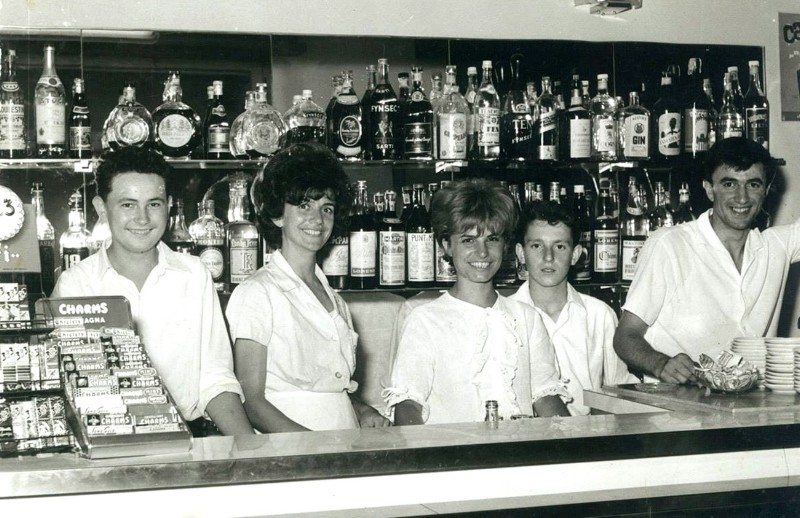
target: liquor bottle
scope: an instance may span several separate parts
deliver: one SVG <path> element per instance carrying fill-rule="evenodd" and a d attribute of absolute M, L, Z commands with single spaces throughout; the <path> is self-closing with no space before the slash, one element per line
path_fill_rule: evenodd
<path fill-rule="evenodd" d="M 188 231 L 194 243 L 194 252 L 210 272 L 216 291 L 224 291 L 227 274 L 226 269 L 228 265 L 225 259 L 225 245 L 226 233 L 224 223 L 215 216 L 215 203 L 213 199 L 206 199 L 198 203 L 198 218 L 189 225 Z"/>
<path fill-rule="evenodd" d="M 757 142 L 762 145 L 765 149 L 769 150 L 769 104 L 761 86 L 758 61 L 749 61 L 750 77 L 750 82 L 747 93 L 744 98 L 745 115 L 745 136 L 749 139 Z"/>
<path fill-rule="evenodd" d="M 55 47 L 51 45 L 44 45 L 43 71 L 36 85 L 35 92 L 35 111 L 37 155 L 41 158 L 62 158 L 66 156 L 66 107 L 67 103 L 65 89 L 55 69 Z"/>
<path fill-rule="evenodd" d="M 669 209 L 667 196 L 663 182 L 657 181 L 655 184 L 655 190 L 654 194 L 655 198 L 655 206 L 650 215 L 650 221 L 649 230 L 652 232 L 663 227 L 670 227 L 674 225 L 674 221 L 672 213 Z"/>
<path fill-rule="evenodd" d="M 633 280 L 642 246 L 647 238 L 649 224 L 644 209 L 641 205 L 639 187 L 635 176 L 629 176 L 628 196 L 625 211 L 623 215 L 620 232 L 621 236 L 621 273 L 620 277 L 623 282 L 629 282 Z"/>
<path fill-rule="evenodd" d="M 506 159 L 514 161 L 522 161 L 529 160 L 532 156 L 533 134 L 533 120 L 530 107 L 521 77 L 523 55 L 516 53 L 510 57 L 511 78 L 509 89 L 504 101 L 501 122 L 501 149 Z"/>
<path fill-rule="evenodd" d="M 653 106 L 651 113 L 652 125 L 652 141 L 655 145 L 652 151 L 654 158 L 665 160 L 675 159 L 680 155 L 682 138 L 682 116 L 680 107 L 673 94 L 672 77 L 665 75 L 661 81 L 661 93 L 660 97 Z"/>
<path fill-rule="evenodd" d="M 565 160 L 577 160 L 591 158 L 591 113 L 583 107 L 582 96 L 582 86 L 578 74 L 572 76 L 573 80 L 571 87 L 570 107 L 561 114 L 561 137 L 560 150 L 561 158 Z"/>
<path fill-rule="evenodd" d="M 368 110 L 369 128 L 371 135 L 371 160 L 391 160 L 399 157 L 401 153 L 397 146 L 397 139 L 401 133 L 399 103 L 396 95 L 389 81 L 389 67 L 387 58 L 380 58 L 378 64 L 378 81 L 365 109 Z"/>
<path fill-rule="evenodd" d="M 344 71 L 341 75 L 335 75 L 331 77 L 332 91 L 331 96 L 325 108 L 326 124 L 326 144 L 333 149 L 333 137 L 334 127 L 332 121 L 332 110 L 337 98 L 341 92 Z M 350 70 L 351 78 L 352 83 L 352 73 Z"/>
<path fill-rule="evenodd" d="M 551 91 L 550 78 L 546 76 L 542 78 L 542 92 L 537 99 L 534 120 L 534 146 L 537 160 L 553 161 L 558 159 L 558 152 L 559 130 L 558 124 L 559 120 L 558 105 L 556 100 Z"/>
<path fill-rule="evenodd" d="M 343 71 L 339 92 L 330 111 L 329 127 L 330 131 L 328 135 L 331 149 L 335 152 L 338 158 L 344 160 L 359 160 L 363 156 L 364 136 L 362 125 L 362 107 L 357 95 L 353 88 L 352 70 Z"/>
<path fill-rule="evenodd" d="M 586 110 L 591 110 L 591 104 L 592 98 L 589 91 L 590 84 L 589 80 L 581 80 L 581 85 L 582 91 L 581 95 L 582 105 Z"/>
<path fill-rule="evenodd" d="M 476 115 L 475 121 L 477 137 L 475 151 L 475 158 L 486 160 L 497 160 L 500 156 L 500 102 L 499 97 L 492 81 L 492 62 L 485 59 L 482 63 L 482 75 L 481 84 L 475 97 L 473 109 Z"/>
<path fill-rule="evenodd" d="M 186 226 L 184 211 L 184 204 L 183 200 L 179 198 L 175 198 L 170 209 L 170 215 L 167 230 L 161 240 L 174 251 L 179 253 L 194 254 L 194 250 L 195 246 L 194 241 Z"/>
<path fill-rule="evenodd" d="M 617 130 L 614 117 L 617 106 L 616 99 L 608 94 L 608 74 L 597 74 L 598 84 L 597 93 L 591 102 L 592 124 L 592 158 L 603 161 L 616 160 Z"/>
<path fill-rule="evenodd" d="M 16 51 L 9 49 L 0 66 L 3 70 L 2 79 L 0 86 L 0 158 L 21 158 L 27 156 L 27 126 L 26 105 L 24 97 L 16 78 Z"/>
<path fill-rule="evenodd" d="M 720 140 L 732 137 L 740 137 L 744 136 L 744 117 L 736 109 L 734 102 L 734 96 L 729 74 L 730 73 L 726 72 L 723 79 L 724 89 L 722 104 L 717 121 L 717 138 Z"/>
<path fill-rule="evenodd" d="M 134 84 L 129 82 L 124 86 L 120 103 L 109 115 L 104 125 L 104 135 L 110 150 L 116 150 L 122 147 L 133 146 L 141 147 L 150 144 L 153 139 L 153 120 L 149 111 L 136 100 L 136 89 Z"/>
<path fill-rule="evenodd" d="M 526 83 L 526 93 L 528 101 L 530 111 L 533 117 L 535 110 L 535 103 L 538 98 L 538 94 L 536 88 L 536 84 L 533 80 Z"/>
<path fill-rule="evenodd" d="M 743 116 L 745 115 L 744 108 L 744 97 L 742 93 L 741 84 L 739 79 L 738 68 L 737 66 L 729 66 L 728 68 L 729 80 L 731 85 L 732 97 L 732 103 L 737 112 Z"/>
<path fill-rule="evenodd" d="M 277 152 L 285 144 L 286 128 L 280 113 L 267 102 L 267 83 L 256 83 L 255 99 L 243 122 L 243 129 L 246 152 L 249 157 L 256 159 L 270 156 Z"/>
<path fill-rule="evenodd" d="M 231 127 L 226 109 L 223 91 L 223 82 L 215 79 L 212 86 L 212 98 L 205 116 L 203 127 L 203 132 L 205 144 L 205 157 L 211 159 L 226 159 L 231 157 L 230 146 Z"/>
<path fill-rule="evenodd" d="M 413 187 L 409 185 L 401 186 L 401 195 L 403 204 L 401 210 L 401 219 L 404 223 L 407 222 L 412 210 L 413 206 Z"/>
<path fill-rule="evenodd" d="M 179 72 L 171 71 L 168 75 L 162 97 L 164 102 L 154 110 L 153 115 L 155 149 L 163 155 L 170 158 L 187 159 L 197 146 L 202 136 L 202 123 L 196 112 L 189 106 L 182 102 L 182 91 Z"/>
<path fill-rule="evenodd" d="M 444 94 L 444 89 L 443 84 L 442 77 L 440 73 L 434 73 L 431 77 L 431 92 L 429 96 L 430 101 L 434 110 L 435 110 L 437 106 Z"/>
<path fill-rule="evenodd" d="M 230 153 L 234 158 L 241 159 L 248 159 L 246 137 L 244 133 L 244 122 L 249 111 L 255 102 L 255 91 L 247 91 L 245 97 L 244 111 L 237 116 L 231 125 L 230 130 L 229 145 Z"/>
<path fill-rule="evenodd" d="M 456 81 L 456 67 L 449 64 L 446 68 L 446 80 L 444 94 L 435 114 L 437 140 L 438 158 L 443 159 L 467 159 L 467 142 L 469 137 L 468 128 L 471 115 L 467 101 L 460 93 Z"/>
<path fill-rule="evenodd" d="M 432 286 L 435 279 L 435 260 L 434 237 L 429 214 L 425 208 L 423 194 L 424 184 L 413 184 L 413 205 L 406 223 L 407 277 L 407 286 L 415 288 L 423 288 Z"/>
<path fill-rule="evenodd" d="M 401 105 L 409 101 L 410 97 L 410 93 L 409 72 L 401 72 L 397 74 L 398 82 L 398 101 Z"/>
<path fill-rule="evenodd" d="M 601 187 L 596 218 L 593 228 L 592 241 L 593 254 L 592 277 L 593 282 L 608 283 L 616 282 L 618 263 L 619 229 L 617 219 L 614 215 L 610 193 L 608 187 Z"/>
<path fill-rule="evenodd" d="M 394 192 L 388 191 L 384 197 L 385 209 L 382 213 L 378 226 L 378 286 L 382 288 L 394 288 L 401 287 L 405 284 L 406 274 L 406 241 L 405 224 L 396 216 L 396 200 Z"/>
<path fill-rule="evenodd" d="M 259 267 L 259 234 L 256 226 L 249 219 L 247 181 L 242 177 L 232 177 L 230 181 L 230 202 L 228 210 L 228 222 L 225 227 L 226 237 L 225 258 L 228 268 L 227 288 L 231 291 L 239 284 L 251 276 Z"/>
<path fill-rule="evenodd" d="M 304 142 L 315 141 L 321 143 L 325 143 L 325 129 L 326 123 L 325 114 L 322 107 L 313 102 L 313 91 L 306 89 L 302 91 L 302 95 L 296 96 L 297 102 L 284 114 L 283 119 L 287 129 L 286 134 L 286 145 Z"/>
<path fill-rule="evenodd" d="M 83 197 L 79 192 L 75 192 L 70 196 L 69 203 L 70 210 L 68 214 L 68 229 L 59 237 L 60 253 L 62 260 L 62 271 L 65 271 L 90 255 L 89 246 L 90 234 L 86 227 Z"/>
<path fill-rule="evenodd" d="M 510 62 L 502 57 L 497 56 L 494 60 L 494 67 L 492 70 L 492 81 L 499 98 L 504 98 L 508 91 L 510 82 Z"/>
<path fill-rule="evenodd" d="M 622 121 L 619 127 L 619 146 L 621 158 L 625 160 L 645 160 L 649 159 L 650 153 L 649 138 L 650 118 L 650 112 L 639 103 L 639 97 L 637 92 L 633 91 L 629 93 L 629 105 L 621 110 Z"/>
<path fill-rule="evenodd" d="M 689 183 L 683 182 L 679 190 L 679 204 L 673 215 L 673 221 L 675 225 L 682 223 L 693 221 L 696 219 L 693 213 L 690 203 L 690 196 L 688 184 Z"/>
<path fill-rule="evenodd" d="M 702 62 L 700 58 L 690 58 L 688 64 L 689 86 L 684 104 L 684 145 L 683 149 L 685 154 L 694 158 L 704 157 L 709 148 L 709 119 L 713 108 L 702 86 Z"/>
<path fill-rule="evenodd" d="M 717 133 L 717 124 L 718 112 L 716 103 L 714 97 L 710 78 L 706 77 L 703 80 L 703 89 L 709 102 L 711 107 L 709 111 L 708 124 L 708 144 L 709 150 L 716 143 Z"/>
<path fill-rule="evenodd" d="M 320 266 L 327 279 L 330 286 L 334 289 L 339 290 L 346 289 L 347 285 L 349 266 L 349 239 L 347 235 L 337 236 L 334 235 L 323 248 L 318 256 L 321 262 Z"/>
<path fill-rule="evenodd" d="M 348 284 L 351 289 L 371 289 L 377 286 L 377 270 L 376 266 L 377 248 L 377 231 L 374 220 L 368 209 L 368 200 L 367 185 L 365 180 L 358 180 L 356 184 L 355 197 L 355 203 L 349 224 L 349 253 L 350 259 Z"/>
<path fill-rule="evenodd" d="M 36 217 L 36 227 L 40 262 L 41 266 L 40 281 L 40 292 L 46 296 L 51 293 L 55 285 L 55 232 L 53 226 L 45 214 L 43 192 L 43 183 L 35 182 L 32 187 L 31 194 Z M 34 289 L 30 285 L 28 289 Z"/>
<path fill-rule="evenodd" d="M 559 204 L 561 203 L 560 192 L 560 182 L 555 181 L 550 182 L 549 190 L 548 201 Z"/>
<path fill-rule="evenodd" d="M 556 100 L 557 110 L 562 111 L 566 109 L 566 104 L 565 102 L 561 84 L 561 81 L 557 80 L 552 82 L 552 94 Z"/>
<path fill-rule="evenodd" d="M 467 152 L 468 156 L 472 156 L 475 150 L 477 138 L 477 113 L 475 109 L 475 100 L 478 92 L 477 73 L 477 68 L 473 66 L 469 66 L 467 74 L 467 84 L 464 96 L 469 108 L 469 112 L 467 122 Z"/>
<path fill-rule="evenodd" d="M 400 116 L 403 140 L 402 154 L 406 159 L 427 160 L 433 158 L 433 111 L 432 104 L 425 95 L 422 84 L 422 67 L 414 66 L 412 70 L 412 88 L 409 99 L 402 107 Z"/>
<path fill-rule="evenodd" d="M 71 158 L 82 159 L 91 158 L 92 154 L 91 139 L 91 122 L 89 109 L 85 97 L 85 90 L 83 78 L 75 78 L 73 84 L 73 104 L 69 119 L 69 153 Z"/>
<path fill-rule="evenodd" d="M 370 160 L 373 158 L 371 153 L 372 145 L 372 129 L 370 125 L 371 121 L 370 111 L 371 111 L 372 98 L 377 82 L 377 70 L 375 64 L 371 64 L 366 66 L 367 78 L 367 85 L 361 101 L 361 107 L 363 112 L 362 121 L 362 145 L 364 152 L 364 160 Z"/>
<path fill-rule="evenodd" d="M 575 184 L 574 188 L 573 211 L 576 217 L 578 226 L 580 231 L 579 238 L 579 243 L 582 248 L 581 254 L 571 270 L 573 280 L 579 283 L 590 282 L 592 279 L 592 260 L 593 256 L 592 251 L 592 212 L 585 193 L 585 186 L 582 184 Z"/>

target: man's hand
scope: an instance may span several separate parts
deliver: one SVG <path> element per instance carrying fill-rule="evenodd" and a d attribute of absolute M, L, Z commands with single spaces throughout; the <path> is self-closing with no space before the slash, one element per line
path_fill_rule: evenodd
<path fill-rule="evenodd" d="M 358 409 L 357 410 L 357 415 L 359 422 L 360 428 L 383 427 L 391 426 L 391 422 L 371 406 L 365 404 Z"/>
<path fill-rule="evenodd" d="M 668 359 L 655 374 L 660 380 L 664 382 L 682 384 L 696 381 L 694 374 L 694 363 L 690 357 L 683 353 Z"/>

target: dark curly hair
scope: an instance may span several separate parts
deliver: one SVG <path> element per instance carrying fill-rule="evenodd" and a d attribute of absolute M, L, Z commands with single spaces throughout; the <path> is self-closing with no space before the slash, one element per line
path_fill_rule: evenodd
<path fill-rule="evenodd" d="M 721 166 L 726 166 L 736 171 L 746 171 L 754 165 L 759 163 L 763 165 L 767 184 L 771 183 L 776 176 L 777 168 L 776 162 L 762 145 L 745 137 L 732 137 L 718 141 L 708 152 L 704 166 L 704 179 L 712 183 L 712 174 Z"/>
<path fill-rule="evenodd" d="M 251 187 L 251 199 L 256 212 L 259 230 L 270 245 L 277 248 L 281 246 L 281 229 L 274 224 L 273 220 L 283 217 L 284 204 L 298 205 L 307 200 L 317 200 L 325 196 L 335 203 L 334 224 L 332 237 L 345 235 L 347 227 L 347 221 L 352 203 L 352 197 L 348 189 L 348 177 L 335 155 L 324 145 L 312 142 L 295 144 L 279 152 L 268 161 L 255 178 Z"/>
<path fill-rule="evenodd" d="M 516 242 L 524 245 L 524 239 L 529 225 L 535 221 L 544 221 L 551 225 L 556 225 L 561 222 L 569 228 L 572 240 L 573 246 L 579 242 L 579 237 L 582 230 L 576 214 L 568 207 L 559 203 L 551 201 L 534 201 L 521 211 L 520 220 L 517 228 L 516 237 Z"/>
<path fill-rule="evenodd" d="M 97 195 L 105 201 L 111 190 L 113 179 L 118 175 L 124 173 L 131 173 L 155 174 L 164 178 L 165 186 L 169 185 L 171 173 L 171 168 L 162 156 L 152 149 L 135 147 L 125 147 L 116 151 L 104 153 L 96 170 L 95 179 Z"/>

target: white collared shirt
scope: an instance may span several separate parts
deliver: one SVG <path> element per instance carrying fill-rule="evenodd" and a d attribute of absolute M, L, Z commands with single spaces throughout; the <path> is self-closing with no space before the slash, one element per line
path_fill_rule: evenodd
<path fill-rule="evenodd" d="M 738 336 L 775 336 L 790 264 L 800 260 L 800 220 L 792 224 L 773 227 L 763 231 L 751 230 L 746 241 L 741 271 L 737 270 L 732 258 L 711 226 L 709 209 L 695 221 L 660 230 L 647 239 L 640 255 L 640 261 L 623 309 L 639 317 L 650 327 L 644 336 L 654 349 L 670 356 L 684 352 L 696 360 L 702 352 L 714 358 Z"/>
<path fill-rule="evenodd" d="M 233 372 L 232 350 L 219 302 L 210 274 L 198 258 L 173 252 L 162 241 L 157 244 L 158 262 L 148 276 L 140 292 L 132 281 L 118 273 L 110 263 L 105 248 L 62 273 L 53 292 L 53 297 L 110 296 L 124 296 L 130 303 L 134 321 L 147 352 L 184 418 L 193 420 L 204 415 L 207 404 L 218 395 L 225 392 L 232 392 L 242 396 L 242 390 Z"/>
<path fill-rule="evenodd" d="M 572 415 L 588 415 L 590 410 L 583 402 L 583 389 L 600 390 L 603 385 L 613 385 L 638 382 L 637 378 L 629 373 L 625 364 L 613 350 L 613 339 L 617 323 L 617 318 L 612 309 L 599 299 L 580 293 L 567 283 L 567 301 L 556 321 L 534 304 L 529 291 L 529 281 L 526 281 L 510 298 L 534 307 L 541 317 L 553 344 L 561 372 L 562 380 L 568 380 L 565 386 L 574 400 L 566 405 Z"/>

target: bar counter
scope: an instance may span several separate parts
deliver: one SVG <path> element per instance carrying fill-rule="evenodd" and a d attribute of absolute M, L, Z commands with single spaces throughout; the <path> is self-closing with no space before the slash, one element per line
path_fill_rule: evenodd
<path fill-rule="evenodd" d="M 497 424 L 477 423 L 195 439 L 191 453 L 91 460 L 70 454 L 0 459 L 0 510 L 5 517 L 52 512 L 62 517 L 101 509 L 110 516 L 255 516 L 284 515 L 399 516 L 639 500 L 676 496 L 782 488 L 793 493 L 800 484 L 800 412 L 791 410 L 752 411 L 743 413 L 690 411 L 653 406 L 608 391 L 586 394 L 587 402 L 595 408 L 616 413 L 582 417 L 511 420 Z"/>

